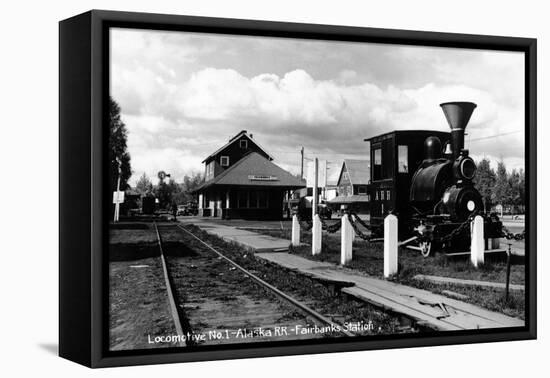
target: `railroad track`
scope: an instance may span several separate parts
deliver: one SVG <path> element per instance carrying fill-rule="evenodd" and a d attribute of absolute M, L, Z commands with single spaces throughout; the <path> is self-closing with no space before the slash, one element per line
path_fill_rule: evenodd
<path fill-rule="evenodd" d="M 301 301 L 275 287 L 257 275 L 236 262 L 221 251 L 180 225 L 172 225 L 159 227 L 154 222 L 154 227 L 157 237 L 173 319 L 177 330 L 183 334 L 196 331 L 191 323 L 199 324 L 210 319 L 218 313 L 222 323 L 224 318 L 230 318 L 237 322 L 242 321 L 242 328 L 249 328 L 254 321 L 260 322 L 256 326 L 262 327 L 264 320 L 268 328 L 278 324 L 280 320 L 274 320 L 270 312 L 277 313 L 282 305 L 287 309 L 287 313 L 299 313 L 301 317 L 295 316 L 294 320 L 304 328 L 309 324 L 313 323 L 316 327 L 335 330 L 337 335 L 356 336 L 356 334 L 345 329 L 341 324 L 337 323 L 318 312 Z M 192 246 L 186 258 L 180 259 L 167 256 L 162 233 L 175 231 L 179 231 L 179 243 Z M 235 299 L 228 301 L 226 310 L 216 296 L 218 292 L 223 292 L 225 288 L 209 287 L 216 284 L 220 280 L 232 288 L 236 288 Z M 235 306 L 234 302 L 247 296 L 255 298 L 252 302 L 259 305 L 251 305 L 246 317 L 241 314 L 247 312 L 239 308 L 239 315 L 232 318 L 227 314 L 231 312 L 230 306 Z M 219 271 L 217 278 L 200 281 L 196 286 L 205 285 L 207 288 L 201 289 L 193 286 L 195 282 L 202 273 L 201 268 Z M 255 289 L 241 287 L 242 280 L 231 280 L 228 276 L 236 277 L 237 272 L 242 277 L 248 277 Z M 283 310 L 280 324 L 288 324 L 288 316 Z M 202 250 L 200 256 L 193 257 L 192 252 Z M 273 300 L 261 292 L 266 291 L 274 296 Z M 176 236 L 171 233 L 172 241 L 167 244 L 173 243 Z M 195 261 L 198 266 L 194 266 L 190 261 Z M 246 293 L 240 296 L 240 290 Z M 206 251 L 211 255 L 206 257 Z M 187 314 L 186 307 L 191 314 Z M 223 272 L 228 272 L 225 277 Z M 265 321 L 261 316 L 266 316 Z M 179 273 L 182 277 L 176 277 Z M 196 310 L 204 307 L 204 310 Z M 183 269 L 183 273 L 178 272 Z"/>

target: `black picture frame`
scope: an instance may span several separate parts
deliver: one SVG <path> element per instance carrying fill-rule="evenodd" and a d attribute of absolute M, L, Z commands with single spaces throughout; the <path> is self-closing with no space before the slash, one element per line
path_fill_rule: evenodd
<path fill-rule="evenodd" d="M 537 39 L 478 35 L 458 34 L 260 21 L 92 10 L 83 14 L 61 21 L 59 25 L 59 120 L 60 168 L 59 283 L 59 356 L 90 367 L 101 367 L 289 355 L 488 342 L 535 339 L 537 334 L 536 299 L 536 143 Z M 526 326 L 522 328 L 475 331 L 457 331 L 410 337 L 398 335 L 372 338 L 367 341 L 332 341 L 328 343 L 300 345 L 275 345 L 267 343 L 260 348 L 243 345 L 183 353 L 172 349 L 157 350 L 149 352 L 125 352 L 113 353 L 106 350 L 106 300 L 108 293 L 105 281 L 107 272 L 105 254 L 107 246 L 106 230 L 110 193 L 104 182 L 106 167 L 106 136 L 104 132 L 108 105 L 108 29 L 115 27 L 295 38 L 478 49 L 525 52 L 525 133 L 527 182 L 526 247 L 530 252 L 526 255 Z"/>

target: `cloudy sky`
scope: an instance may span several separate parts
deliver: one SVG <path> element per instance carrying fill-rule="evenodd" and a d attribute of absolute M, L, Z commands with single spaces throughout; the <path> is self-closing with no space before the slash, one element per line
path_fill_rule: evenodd
<path fill-rule="evenodd" d="M 290 39 L 124 29 L 111 29 L 111 95 L 121 105 L 123 119 L 129 131 L 128 144 L 133 172 L 132 184 L 144 173 L 154 178 L 159 170 L 167 171 L 179 182 L 186 173 L 204 170 L 201 161 L 243 128 L 254 134 L 254 138 L 274 156 L 276 163 L 294 173 L 300 171 L 300 147 L 304 145 L 306 156 L 329 160 L 335 169 L 344 158 L 367 159 L 369 145 L 362 139 L 393 130 L 418 129 L 449 130 L 439 104 L 446 101 L 472 101 L 478 104 L 467 129 L 466 146 L 477 160 L 485 156 L 495 161 L 503 159 L 509 169 L 524 167 L 524 58 L 522 53 Z"/>

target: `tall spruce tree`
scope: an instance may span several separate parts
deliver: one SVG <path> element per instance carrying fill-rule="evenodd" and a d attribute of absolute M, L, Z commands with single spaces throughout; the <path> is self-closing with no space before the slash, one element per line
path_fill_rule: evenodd
<path fill-rule="evenodd" d="M 494 171 L 490 166 L 490 161 L 484 157 L 477 165 L 477 172 L 475 177 L 474 182 L 481 195 L 483 199 L 485 210 L 489 212 L 492 207 L 495 199 L 493 191 L 495 185 L 496 179 L 496 175 Z"/>
<path fill-rule="evenodd" d="M 120 189 L 125 191 L 128 187 L 128 181 L 131 175 L 130 155 L 127 150 L 127 140 L 128 132 L 126 126 L 122 120 L 120 114 L 121 110 L 120 107 L 114 99 L 110 98 L 109 105 L 109 153 L 110 175 L 110 186 L 114 192 L 117 187 L 117 181 L 119 174 L 119 162 L 120 164 Z"/>
<path fill-rule="evenodd" d="M 136 191 L 142 195 L 153 192 L 153 184 L 152 182 L 146 174 L 147 173 L 143 173 L 143 174 L 140 178 L 136 184 Z"/>
<path fill-rule="evenodd" d="M 495 202 L 504 206 L 512 204 L 512 191 L 504 162 L 500 161 L 497 167 L 495 184 L 494 188 L 494 192 Z"/>

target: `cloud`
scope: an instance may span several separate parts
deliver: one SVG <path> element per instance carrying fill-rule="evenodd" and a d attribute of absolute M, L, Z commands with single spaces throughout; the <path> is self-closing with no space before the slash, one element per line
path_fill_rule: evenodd
<path fill-rule="evenodd" d="M 135 178 L 143 172 L 154 176 L 159 169 L 170 170 L 181 176 L 189 170 L 202 170 L 201 161 L 240 130 L 247 129 L 275 156 L 279 164 L 296 173 L 300 169 L 300 146 L 305 146 L 307 157 L 317 156 L 339 162 L 344 158 L 368 158 L 368 145 L 362 139 L 397 129 L 429 129 L 447 131 L 448 126 L 439 106 L 440 102 L 460 100 L 478 103 L 467 130 L 466 145 L 473 155 L 499 157 L 517 167 L 524 156 L 523 58 L 521 54 L 453 49 L 262 38 L 118 30 L 112 36 L 111 94 L 121 106 L 123 118 L 129 128 L 129 146 Z"/>

